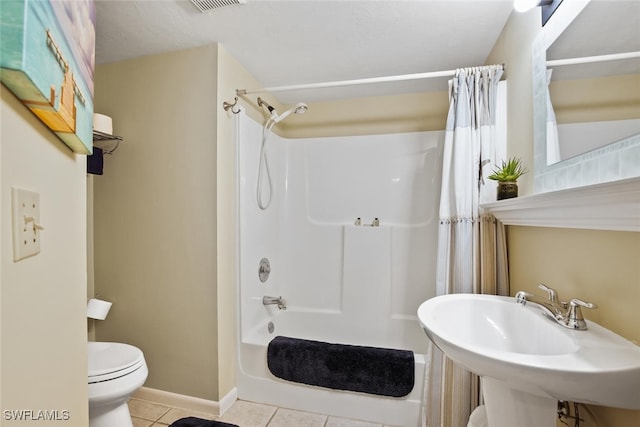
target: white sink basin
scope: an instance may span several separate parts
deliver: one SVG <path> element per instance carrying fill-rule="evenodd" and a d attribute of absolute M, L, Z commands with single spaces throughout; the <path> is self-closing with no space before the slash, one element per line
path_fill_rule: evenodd
<path fill-rule="evenodd" d="M 487 403 L 486 389 L 493 390 L 496 383 L 510 394 L 513 390 L 552 401 L 563 400 L 640 410 L 640 347 L 593 322 L 587 321 L 588 330 L 583 331 L 567 329 L 543 315 L 539 306 L 529 303 L 525 306 L 516 303 L 516 298 L 473 294 L 453 294 L 436 297 L 426 301 L 418 308 L 418 316 L 425 333 L 449 358 L 485 379 L 491 379 L 484 392 Z"/>

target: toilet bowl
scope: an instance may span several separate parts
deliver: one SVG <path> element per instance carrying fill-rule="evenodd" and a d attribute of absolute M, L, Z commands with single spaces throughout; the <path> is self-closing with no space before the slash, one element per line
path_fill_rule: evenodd
<path fill-rule="evenodd" d="M 136 347 L 127 344 L 108 342 L 88 342 L 88 384 L 89 406 L 89 427 L 133 427 L 127 403 L 132 393 L 143 385 L 148 375 L 148 370 L 142 351 Z"/>

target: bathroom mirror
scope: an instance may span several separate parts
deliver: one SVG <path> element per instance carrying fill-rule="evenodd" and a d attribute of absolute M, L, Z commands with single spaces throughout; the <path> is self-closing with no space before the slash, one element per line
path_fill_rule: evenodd
<path fill-rule="evenodd" d="M 564 2 L 550 21 L 534 44 L 534 167 L 536 193 L 640 176 L 640 84 L 640 2 L 631 0 L 609 1 L 594 0 L 587 2 Z M 575 58 L 589 58 L 579 61 L 568 61 Z"/>

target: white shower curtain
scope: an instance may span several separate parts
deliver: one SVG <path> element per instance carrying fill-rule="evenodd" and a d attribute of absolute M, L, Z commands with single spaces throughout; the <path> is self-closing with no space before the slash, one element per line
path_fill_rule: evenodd
<path fill-rule="evenodd" d="M 494 217 L 480 215 L 479 204 L 496 200 L 496 184 L 486 178 L 505 157 L 506 145 L 506 108 L 504 95 L 498 96 L 498 83 L 503 72 L 501 65 L 458 70 L 455 77 L 449 81 L 450 105 L 446 129 L 441 193 L 436 294 L 441 295 L 455 293 L 475 293 L 508 294 L 504 232 L 502 225 Z M 480 403 L 479 382 L 476 376 L 457 366 L 430 343 L 428 355 L 429 362 L 424 394 L 423 427 L 466 427 L 471 411 Z"/>

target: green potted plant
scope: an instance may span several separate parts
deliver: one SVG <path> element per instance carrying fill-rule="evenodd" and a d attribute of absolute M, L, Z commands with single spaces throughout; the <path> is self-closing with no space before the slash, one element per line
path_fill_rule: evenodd
<path fill-rule="evenodd" d="M 514 157 L 505 162 L 503 159 L 501 166 L 496 168 L 488 178 L 498 182 L 497 193 L 497 200 L 500 200 L 517 197 L 518 195 L 517 179 L 522 175 L 527 172 L 526 168 L 522 166 L 521 160 Z"/>

